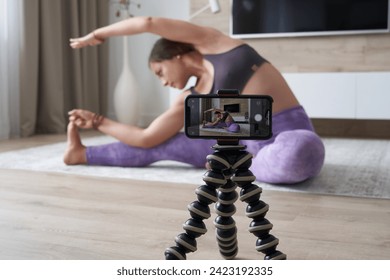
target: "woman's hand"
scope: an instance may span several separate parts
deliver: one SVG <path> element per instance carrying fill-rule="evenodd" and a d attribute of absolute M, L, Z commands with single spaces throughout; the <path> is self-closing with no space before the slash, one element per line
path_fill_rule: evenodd
<path fill-rule="evenodd" d="M 103 121 L 104 117 L 95 113 L 91 112 L 87 110 L 77 109 L 71 110 L 73 111 L 68 112 L 69 117 L 69 121 L 74 123 L 77 127 L 84 129 L 90 129 L 92 128 L 97 129 Z"/>
<path fill-rule="evenodd" d="M 93 46 L 98 45 L 104 42 L 104 39 L 102 38 L 97 37 L 94 32 L 92 32 L 87 35 L 83 37 L 78 38 L 74 38 L 70 39 L 70 46 L 75 49 L 82 48 L 88 46 Z"/>

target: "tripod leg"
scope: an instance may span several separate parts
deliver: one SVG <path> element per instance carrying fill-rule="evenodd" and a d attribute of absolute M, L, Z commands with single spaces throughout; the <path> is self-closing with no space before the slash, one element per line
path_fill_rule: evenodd
<path fill-rule="evenodd" d="M 234 219 L 232 217 L 236 210 L 234 203 L 237 199 L 238 195 L 236 191 L 236 184 L 229 179 L 228 179 L 227 183 L 223 186 L 219 188 L 218 193 L 218 201 L 215 205 L 215 209 L 217 216 L 214 222 L 216 229 L 216 235 L 220 253 L 225 259 L 232 259 L 236 256 L 238 252 L 237 237 L 237 230 Z"/>
<path fill-rule="evenodd" d="M 208 163 L 214 172 L 221 174 L 226 178 L 228 178 L 225 184 L 218 189 L 218 201 L 215 205 L 215 209 L 217 216 L 214 222 L 216 229 L 216 236 L 220 253 L 225 259 L 232 259 L 236 256 L 238 251 L 237 240 L 237 230 L 234 219 L 232 217 L 236 210 L 234 204 L 238 197 L 237 193 L 235 190 L 237 186 L 230 178 L 233 174 L 231 168 L 229 153 L 221 152 L 217 150 L 217 151 L 207 157 Z"/>
<path fill-rule="evenodd" d="M 214 203 L 218 200 L 216 190 L 219 186 L 224 185 L 226 181 L 225 177 L 220 173 L 210 170 L 205 173 L 203 179 L 207 185 L 202 185 L 196 189 L 197 200 L 187 206 L 191 216 L 183 225 L 185 232 L 180 234 L 175 238 L 176 246 L 170 247 L 165 250 L 165 258 L 168 260 L 186 260 L 186 254 L 197 250 L 197 244 L 196 239 L 207 232 L 203 219 L 206 219 L 210 217 L 210 211 L 209 204 Z"/>
<path fill-rule="evenodd" d="M 240 200 L 245 202 L 248 204 L 246 210 L 246 216 L 253 219 L 249 227 L 249 231 L 257 237 L 256 246 L 256 250 L 265 254 L 264 259 L 268 260 L 275 259 L 286 259 L 287 257 L 285 254 L 275 249 L 279 243 L 279 239 L 269 233 L 273 226 L 265 217 L 269 209 L 269 205 L 262 201 L 260 198 L 262 192 L 261 188 L 253 183 L 256 179 L 252 172 L 249 169 L 252 157 L 248 152 L 240 152 L 238 159 L 232 168 L 237 169 L 232 179 L 241 188 L 240 195 Z"/>

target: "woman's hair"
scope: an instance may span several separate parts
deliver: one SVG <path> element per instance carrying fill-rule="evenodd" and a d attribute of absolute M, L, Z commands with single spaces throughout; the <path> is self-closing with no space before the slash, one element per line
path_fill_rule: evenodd
<path fill-rule="evenodd" d="M 194 51 L 196 51 L 196 48 L 191 44 L 173 41 L 164 38 L 160 38 L 160 39 L 156 41 L 153 47 L 149 56 L 149 64 L 152 62 L 160 62 L 162 61 L 171 59 L 179 55 L 181 55 Z"/>

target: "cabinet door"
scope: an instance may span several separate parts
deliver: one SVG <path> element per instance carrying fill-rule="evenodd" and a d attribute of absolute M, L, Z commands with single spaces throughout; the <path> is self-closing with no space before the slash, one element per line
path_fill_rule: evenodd
<path fill-rule="evenodd" d="M 351 119 L 355 119 L 356 93 L 356 88 L 355 73 L 285 73 L 284 76 L 298 99 L 305 109 L 310 118 L 328 118 Z"/>
<path fill-rule="evenodd" d="M 371 73 L 356 73 L 357 93 L 357 101 L 356 114 L 358 119 L 390 119 L 390 72 L 375 72 Z"/>

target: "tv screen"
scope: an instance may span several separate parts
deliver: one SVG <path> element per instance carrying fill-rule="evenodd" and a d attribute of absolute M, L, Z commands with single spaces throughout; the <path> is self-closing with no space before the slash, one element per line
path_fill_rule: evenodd
<path fill-rule="evenodd" d="M 232 113 L 239 113 L 240 111 L 240 105 L 238 104 L 226 104 L 228 105 L 224 105 L 224 111 L 226 111 Z"/>
<path fill-rule="evenodd" d="M 389 0 L 232 0 L 231 33 L 232 37 L 245 38 L 268 37 L 297 36 L 336 35 L 347 34 L 370 33 L 389 32 Z"/>

